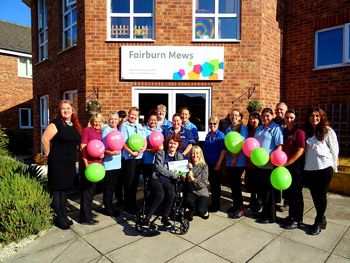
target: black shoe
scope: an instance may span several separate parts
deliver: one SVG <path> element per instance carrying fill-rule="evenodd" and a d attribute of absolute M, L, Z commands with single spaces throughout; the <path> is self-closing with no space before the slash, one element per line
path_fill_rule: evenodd
<path fill-rule="evenodd" d="M 92 213 L 92 218 L 94 219 L 98 217 L 98 215 L 94 213 Z"/>
<path fill-rule="evenodd" d="M 202 218 L 202 219 L 207 220 L 209 217 L 209 211 L 205 214 L 207 215 L 203 215 Z"/>
<path fill-rule="evenodd" d="M 149 229 L 150 225 L 150 222 L 148 218 L 144 218 L 141 223 L 141 228 L 145 229 Z"/>
<path fill-rule="evenodd" d="M 89 222 L 81 222 L 82 225 L 96 225 L 100 222 L 98 221 L 93 219 Z"/>
<path fill-rule="evenodd" d="M 301 227 L 300 226 L 300 222 L 297 222 L 293 220 L 292 220 L 287 224 L 282 227 L 289 230 L 294 229 Z"/>
<path fill-rule="evenodd" d="M 231 207 L 227 209 L 227 213 L 233 213 L 237 211 L 237 208 L 235 206 L 231 206 Z"/>
<path fill-rule="evenodd" d="M 269 224 L 273 223 L 272 220 L 271 220 L 267 218 L 262 218 L 256 221 L 261 224 Z"/>
<path fill-rule="evenodd" d="M 309 227 L 310 231 L 309 234 L 312 235 L 318 235 L 321 231 L 321 229 L 320 224 L 315 222 L 314 225 L 313 225 Z"/>
<path fill-rule="evenodd" d="M 70 225 L 65 222 L 66 221 L 62 222 L 64 220 L 57 220 L 57 217 L 55 220 L 55 225 L 62 230 L 66 230 L 70 229 Z"/>
<path fill-rule="evenodd" d="M 260 218 L 264 218 L 265 217 L 263 213 L 261 212 L 259 212 L 253 215 L 253 216 L 258 219 Z"/>
<path fill-rule="evenodd" d="M 321 229 L 324 229 L 325 231 L 327 224 L 326 217 L 324 216 L 323 215 L 322 222 L 318 224 L 320 224 Z"/>
<path fill-rule="evenodd" d="M 237 210 L 232 216 L 229 216 L 234 219 L 238 219 L 244 216 L 244 211 Z"/>
<path fill-rule="evenodd" d="M 172 225 L 169 221 L 168 217 L 162 217 L 161 223 L 162 222 L 165 228 L 171 228 L 172 226 Z"/>
<path fill-rule="evenodd" d="M 290 223 L 294 220 L 289 216 L 288 216 L 284 218 L 279 220 L 278 223 L 285 225 L 291 224 Z"/>
<path fill-rule="evenodd" d="M 218 206 L 212 204 L 208 206 L 208 211 L 211 212 L 216 212 L 220 210 L 221 208 L 222 207 Z"/>
<path fill-rule="evenodd" d="M 73 221 L 68 219 L 68 217 L 66 217 L 65 220 L 68 225 L 73 225 Z"/>

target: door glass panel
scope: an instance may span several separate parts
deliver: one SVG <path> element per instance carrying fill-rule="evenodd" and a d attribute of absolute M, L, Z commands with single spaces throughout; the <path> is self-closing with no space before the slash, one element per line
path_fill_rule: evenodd
<path fill-rule="evenodd" d="M 147 93 L 149 94 L 144 93 L 140 93 L 139 96 L 139 105 L 140 115 L 140 120 L 143 115 L 144 117 L 145 124 L 147 122 L 146 118 L 147 118 L 148 111 L 152 109 L 157 109 L 158 104 L 162 104 L 165 105 L 169 110 L 168 101 L 168 94 L 157 94 Z M 166 117 L 168 119 L 169 119 L 167 115 Z"/>
<path fill-rule="evenodd" d="M 197 127 L 198 131 L 205 131 L 206 129 L 206 115 L 205 117 L 206 109 L 206 94 L 204 93 L 180 93 L 176 94 L 176 112 L 180 112 L 179 111 L 182 107 L 186 107 L 190 108 L 191 112 L 190 122 L 191 121 Z"/>

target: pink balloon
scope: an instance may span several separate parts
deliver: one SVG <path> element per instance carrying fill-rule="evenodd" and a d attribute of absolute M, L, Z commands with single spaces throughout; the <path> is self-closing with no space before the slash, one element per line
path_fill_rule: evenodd
<path fill-rule="evenodd" d="M 105 149 L 104 145 L 101 141 L 94 139 L 96 140 L 93 140 L 89 141 L 86 147 L 87 147 L 87 151 L 91 156 L 95 157 L 99 157 L 104 154 Z"/>
<path fill-rule="evenodd" d="M 150 136 L 149 139 L 150 144 L 155 148 L 156 148 L 160 147 L 163 143 L 164 141 L 164 137 L 162 133 L 158 131 L 153 131 Z"/>
<path fill-rule="evenodd" d="M 118 131 L 114 130 L 115 131 L 111 131 L 107 136 L 106 140 L 108 145 L 110 149 L 119 151 L 123 148 L 124 142 L 124 138 L 122 133 Z"/>
<path fill-rule="evenodd" d="M 252 137 L 248 137 L 243 143 L 243 145 L 242 147 L 243 151 L 247 157 L 250 157 L 252 151 L 255 149 L 260 147 L 259 141 L 256 139 Z"/>
<path fill-rule="evenodd" d="M 272 163 L 277 166 L 281 166 L 285 164 L 287 161 L 287 155 L 282 151 L 277 150 L 273 152 L 272 153 L 270 158 Z"/>

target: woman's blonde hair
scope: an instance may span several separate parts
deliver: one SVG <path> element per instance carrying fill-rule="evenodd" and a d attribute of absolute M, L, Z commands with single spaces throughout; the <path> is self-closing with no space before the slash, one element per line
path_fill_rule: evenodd
<path fill-rule="evenodd" d="M 91 127 L 93 123 L 94 120 L 97 119 L 101 120 L 102 125 L 101 129 L 102 128 L 104 123 L 104 119 L 102 115 L 99 113 L 95 114 L 93 114 L 89 120 L 88 128 L 89 127 Z"/>
<path fill-rule="evenodd" d="M 202 166 L 206 164 L 204 158 L 203 152 L 201 148 L 199 146 L 195 145 L 191 148 L 189 157 L 191 164 L 192 162 L 191 154 L 194 152 L 200 153 L 199 164 L 203 165 Z"/>
<path fill-rule="evenodd" d="M 107 118 L 107 122 L 109 123 L 109 122 L 112 117 L 116 117 L 119 122 L 119 117 L 117 113 L 115 112 L 110 112 Z"/>
<path fill-rule="evenodd" d="M 167 109 L 165 105 L 161 104 L 157 106 L 157 110 L 165 109 L 164 110 L 166 113 L 167 111 Z"/>
<path fill-rule="evenodd" d="M 219 123 L 219 118 L 215 116 L 211 116 L 208 121 L 208 123 L 212 122 Z"/>

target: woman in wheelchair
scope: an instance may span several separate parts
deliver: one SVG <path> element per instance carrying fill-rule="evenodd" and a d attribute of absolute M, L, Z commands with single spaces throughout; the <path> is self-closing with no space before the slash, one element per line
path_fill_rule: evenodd
<path fill-rule="evenodd" d="M 208 207 L 209 193 L 207 186 L 208 182 L 208 167 L 204 159 L 202 149 L 198 146 L 193 146 L 190 152 L 189 165 L 190 170 L 188 173 L 181 176 L 182 181 L 184 181 L 185 188 L 184 192 L 185 194 L 185 198 L 184 200 L 185 206 L 190 210 L 185 213 L 185 216 L 190 222 L 193 218 L 193 214 L 195 210 L 196 215 L 204 219 L 208 219 L 209 217 Z"/>
<path fill-rule="evenodd" d="M 173 202 L 175 194 L 175 190 L 171 180 L 178 180 L 178 174 L 168 169 L 168 165 L 167 163 L 171 161 L 182 160 L 183 158 L 182 154 L 177 151 L 183 147 L 182 138 L 177 134 L 172 134 L 167 137 L 165 144 L 165 149 L 158 152 L 155 158 L 154 165 L 152 177 L 150 180 L 149 185 L 152 197 L 150 205 L 146 217 L 142 220 L 141 225 L 142 228 L 147 229 L 150 227 L 150 220 L 152 216 L 160 204 L 162 203 L 162 209 L 161 213 L 163 226 L 167 228 L 171 228 L 172 224 L 170 223 L 168 218 Z"/>

